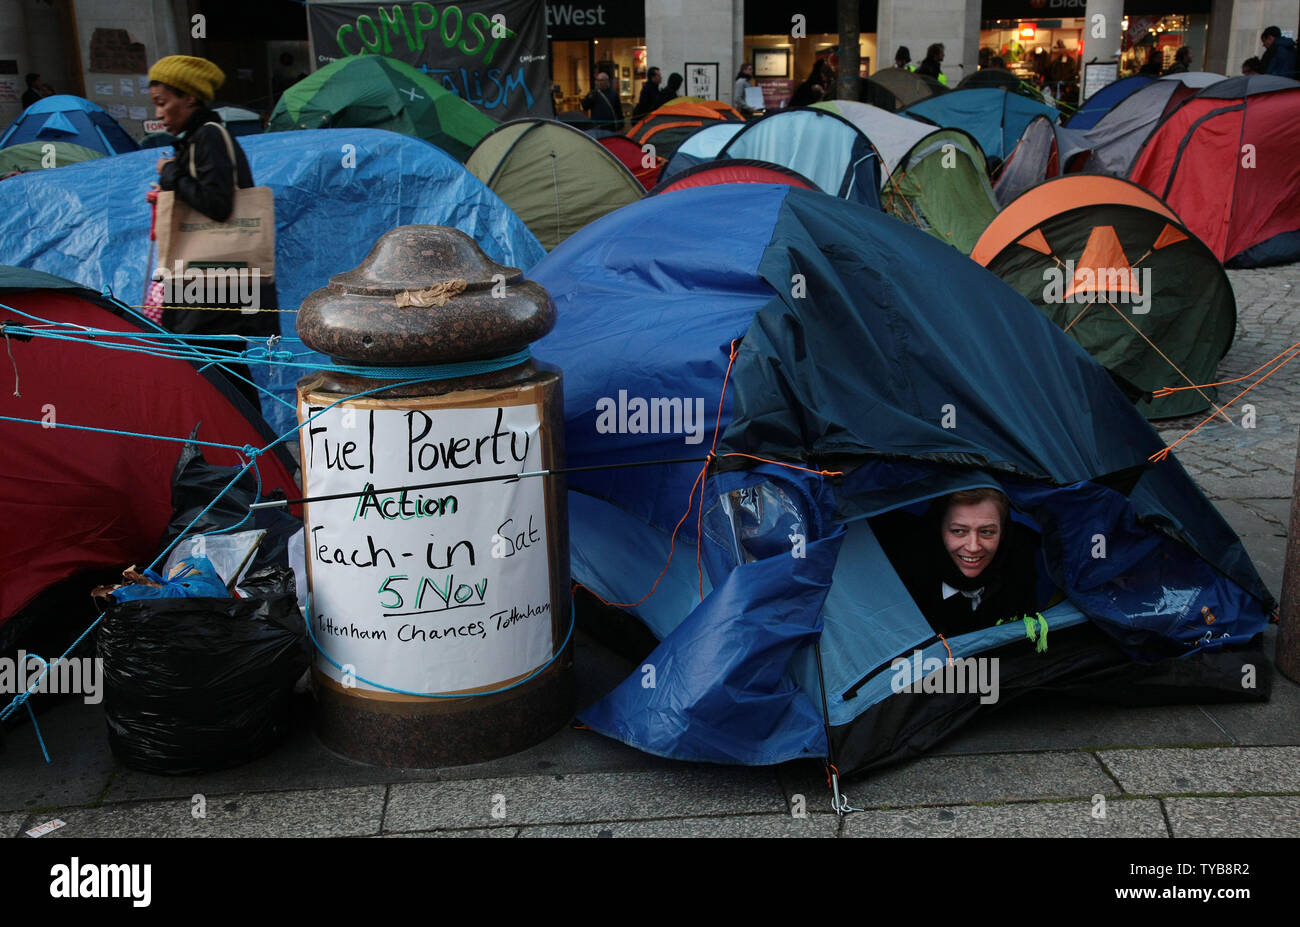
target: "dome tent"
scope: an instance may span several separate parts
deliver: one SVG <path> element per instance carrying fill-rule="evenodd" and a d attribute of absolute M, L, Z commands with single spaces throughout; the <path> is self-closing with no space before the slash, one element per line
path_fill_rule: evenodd
<path fill-rule="evenodd" d="M 1091 128 L 1111 109 L 1128 96 L 1152 82 L 1153 78 L 1143 75 L 1136 75 L 1121 79 L 1105 86 L 1090 97 L 1069 120 L 1067 127 L 1073 130 L 1081 130 Z"/>
<path fill-rule="evenodd" d="M 874 106 L 850 101 L 827 101 L 813 106 L 842 115 L 862 131 L 880 153 L 883 162 L 881 199 L 884 211 L 927 232 L 967 254 L 998 210 L 989 180 L 984 154 L 969 133 L 956 129 L 941 129 L 893 114 Z"/>
<path fill-rule="evenodd" d="M 365 128 L 384 129 L 429 141 L 463 163 L 473 146 L 497 126 L 497 122 L 426 74 L 397 59 L 367 54 L 344 57 L 313 72 L 287 89 L 277 103 L 266 128 L 268 132 L 329 128 Z"/>
<path fill-rule="evenodd" d="M 0 174 L 16 171 L 31 171 L 45 169 L 47 164 L 52 161 L 51 167 L 59 167 L 99 159 L 105 157 L 102 153 L 70 142 L 48 141 L 20 143 L 0 150 Z"/>
<path fill-rule="evenodd" d="M 160 330 L 135 313 L 102 297 L 98 292 L 52 275 L 15 267 L 0 268 L 0 325 L 38 327 L 29 315 L 53 324 L 60 338 L 9 337 L 9 350 L 21 374 L 21 395 L 0 396 L 0 416 L 40 421 L 48 408 L 57 409 L 59 423 L 183 438 L 199 426 L 198 439 L 232 446 L 203 448 L 205 457 L 218 467 L 240 464 L 239 447 L 269 445 L 275 437 L 259 415 L 219 372 L 198 363 L 113 347 L 136 346 L 142 333 Z M 47 587 L 88 569 L 150 563 L 172 516 L 172 476 L 182 444 L 138 439 L 123 435 L 0 421 L 0 535 L 6 555 L 0 563 L 0 626 Z M 278 489 L 297 496 L 293 460 L 282 446 L 258 457 L 258 469 L 265 492 Z M 79 335 L 83 327 L 115 334 Z"/>
<path fill-rule="evenodd" d="M 1056 124 L 1060 115 L 1055 108 L 1004 89 L 984 87 L 956 90 L 909 106 L 902 113 L 942 127 L 962 129 L 975 138 L 993 167 L 999 165 L 1012 151 L 1031 119 L 1041 114 Z"/>
<path fill-rule="evenodd" d="M 91 101 L 73 95 L 55 95 L 38 100 L 26 109 L 8 128 L 0 139 L 0 149 L 32 141 L 70 142 L 107 156 L 135 151 L 140 147 L 106 111 Z"/>
<path fill-rule="evenodd" d="M 818 189 L 811 181 L 788 168 L 760 161 L 729 158 L 705 162 L 682 171 L 665 180 L 652 191 L 654 195 L 702 186 L 731 183 L 785 184 L 811 190 Z"/>
<path fill-rule="evenodd" d="M 756 160 L 787 167 L 812 181 L 824 192 L 864 205 L 880 209 L 881 159 L 868 137 L 852 123 L 840 115 L 815 108 L 785 109 L 746 124 L 722 149 L 717 157 Z"/>
<path fill-rule="evenodd" d="M 1083 171 L 1121 177 L 1127 176 L 1139 149 L 1163 118 L 1197 91 L 1181 79 L 1187 75 L 1179 74 L 1155 80 L 1129 94 L 1113 106 L 1091 128 L 1057 127 L 1061 171 L 1066 172 Z"/>
<path fill-rule="evenodd" d="M 643 165 L 645 153 L 636 143 L 626 136 L 606 131 L 599 134 L 589 131 L 584 133 L 597 140 L 599 144 L 616 157 L 638 181 L 646 191 L 652 189 L 658 181 L 662 166 L 657 163 L 648 168 Z"/>
<path fill-rule="evenodd" d="M 479 142 L 466 161 L 466 168 L 504 200 L 548 250 L 594 220 L 645 195 L 643 187 L 618 158 L 598 142 L 576 128 L 557 121 L 540 119 L 522 119 L 503 124 Z"/>
<path fill-rule="evenodd" d="M 1205 88 L 1173 111 L 1147 139 L 1135 162 L 1129 178 L 1165 199 L 1223 263 L 1243 268 L 1300 261 L 1300 87 L 1300 83 L 1282 77 L 1257 75 L 1224 80 Z"/>
<path fill-rule="evenodd" d="M 716 123 L 702 126 L 680 143 L 673 155 L 662 168 L 661 179 L 670 178 L 680 172 L 696 165 L 716 158 L 728 141 L 744 127 L 744 123 Z"/>
<path fill-rule="evenodd" d="M 1096 363 L 1014 292 L 951 248 L 874 211 L 787 186 L 724 185 L 647 198 L 592 224 L 551 253 L 528 275 L 556 298 L 559 322 L 534 351 L 566 370 L 566 447 L 569 466 L 680 458 L 684 447 L 712 447 L 714 409 L 720 409 L 716 462 L 703 473 L 695 463 L 594 471 L 569 475 L 573 578 L 610 603 L 624 603 L 660 642 L 644 662 L 656 667 L 655 688 L 642 687 L 639 671 L 579 716 L 589 727 L 654 754 L 697 761 L 767 765 L 801 757 L 826 757 L 845 775 L 917 753 L 953 731 L 979 709 L 978 695 L 900 696 L 890 688 L 894 658 L 920 650 L 926 658 L 999 656 L 1002 702 L 1048 686 L 1124 688 L 1160 676 L 1175 697 L 1259 697 L 1239 686 L 1241 655 L 1222 652 L 1226 644 L 1249 640 L 1266 626 L 1272 602 L 1237 538 L 1172 457 L 1154 466 L 1145 461 L 1162 443 Z M 1069 600 L 1044 611 L 1053 641 L 1038 653 L 1019 621 L 940 641 L 911 601 L 883 553 L 870 518 L 973 485 L 1002 487 L 1023 519 L 1042 531 L 1044 569 Z M 617 396 L 697 398 L 706 428 L 602 429 L 601 408 Z M 651 246 L 663 228 L 691 227 L 694 246 L 665 254 Z M 1098 531 L 1111 540 L 1105 561 L 1089 556 Z M 956 405 L 956 428 L 939 424 L 945 403 Z M 697 524 L 676 538 L 677 555 L 668 560 L 675 524 Z M 1005 365 L 1005 344 L 1015 344 L 1024 363 Z M 791 292 L 792 275 L 803 275 L 807 293 Z M 1207 636 L 1202 605 L 1218 619 Z M 807 543 L 792 557 L 792 534 Z"/>
<path fill-rule="evenodd" d="M 685 102 L 664 105 L 646 115 L 625 133 L 639 146 L 653 144 L 655 156 L 666 161 L 674 155 L 679 145 L 703 126 L 724 123 L 739 123 L 743 121 L 737 112 L 729 107 L 725 109 Z"/>
<path fill-rule="evenodd" d="M 1165 204 L 1134 183 L 1104 176 L 1072 174 L 1038 185 L 1009 204 L 983 233 L 971 257 L 994 272 L 1064 329 L 1108 370 L 1146 394 L 1161 387 L 1211 382 L 1234 337 L 1236 317 L 1235 300 L 1230 282 L 1214 255 Z M 1137 408 L 1149 418 L 1169 418 L 1204 411 L 1216 395 L 1214 388 L 1182 391 L 1159 399 L 1143 398 Z M 1105 297 L 1090 305 L 1092 287 L 1102 280 L 1115 281 L 1112 304 Z M 1055 290 L 1046 283 L 1054 272 L 1060 284 Z"/>
<path fill-rule="evenodd" d="M 946 86 L 935 79 L 904 68 L 891 67 L 879 70 L 866 79 L 868 101 L 896 112 L 916 102 L 949 92 Z"/>
<path fill-rule="evenodd" d="M 1045 116 L 1035 116 L 1025 129 L 1011 154 L 1004 160 L 993 188 L 999 207 L 1003 208 L 1017 197 L 1046 180 L 1061 173 L 1058 146 L 1055 127 Z"/>

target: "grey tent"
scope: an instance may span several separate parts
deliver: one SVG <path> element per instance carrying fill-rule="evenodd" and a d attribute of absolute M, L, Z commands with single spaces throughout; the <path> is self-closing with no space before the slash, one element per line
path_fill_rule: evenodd
<path fill-rule="evenodd" d="M 1139 150 L 1163 117 L 1196 92 L 1207 77 L 1219 77 L 1198 72 L 1169 75 L 1138 90 L 1117 104 L 1089 130 L 1056 129 L 1062 171 L 1078 170 L 1120 177 L 1127 177 Z"/>

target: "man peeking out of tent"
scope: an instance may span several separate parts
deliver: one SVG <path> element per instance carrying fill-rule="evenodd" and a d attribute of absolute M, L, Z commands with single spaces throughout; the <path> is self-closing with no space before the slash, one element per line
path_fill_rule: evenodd
<path fill-rule="evenodd" d="M 992 488 L 961 491 L 934 501 L 923 520 L 901 512 L 876 520 L 877 535 L 913 599 L 933 630 L 947 638 L 989 627 L 1004 620 L 1017 620 L 1038 612 L 1036 555 L 1038 535 L 1011 519 L 1009 501 L 1004 494 Z"/>

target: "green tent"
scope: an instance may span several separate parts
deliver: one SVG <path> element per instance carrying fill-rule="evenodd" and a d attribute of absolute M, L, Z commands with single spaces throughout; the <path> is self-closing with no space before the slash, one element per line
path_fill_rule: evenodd
<path fill-rule="evenodd" d="M 1217 258 L 1163 201 L 1132 182 L 1104 176 L 1078 173 L 1055 178 L 1030 189 L 1006 206 L 984 232 L 970 255 L 1037 306 L 1097 360 L 1137 402 L 1137 409 L 1150 420 L 1204 412 L 1216 398 L 1217 369 L 1234 338 L 1236 315 L 1233 287 Z"/>
<path fill-rule="evenodd" d="M 70 142 L 52 141 L 33 141 L 12 146 L 0 150 L 0 175 L 16 171 L 28 172 L 51 167 L 59 167 L 105 157 L 102 153 Z"/>
<path fill-rule="evenodd" d="M 463 162 L 475 145 L 498 125 L 495 121 L 427 75 L 396 59 L 373 55 L 358 55 L 341 59 L 318 70 L 285 90 L 269 121 L 268 131 L 334 127 L 379 128 L 425 139 Z"/>
<path fill-rule="evenodd" d="M 585 133 L 558 121 L 531 118 L 506 122 L 482 140 L 466 160 L 466 168 L 494 191 L 517 215 L 548 251 L 589 223 L 644 196 L 644 187 L 612 153 Z"/>
<path fill-rule="evenodd" d="M 997 213 L 997 200 L 988 179 L 986 159 L 978 143 L 963 130 L 938 128 L 864 103 L 840 100 L 817 103 L 814 107 L 834 112 L 856 125 L 870 140 L 882 157 L 881 205 L 884 211 L 927 232 L 967 254 Z"/>
<path fill-rule="evenodd" d="M 887 212 L 924 230 L 968 254 L 997 212 L 997 202 L 988 178 L 985 157 L 977 142 L 966 132 L 956 129 L 941 129 L 931 133 L 909 150 L 896 166 L 882 189 L 882 208 Z"/>

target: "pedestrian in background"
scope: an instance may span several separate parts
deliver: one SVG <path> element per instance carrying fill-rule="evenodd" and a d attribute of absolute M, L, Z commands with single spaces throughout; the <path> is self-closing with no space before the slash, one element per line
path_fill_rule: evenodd
<path fill-rule="evenodd" d="M 648 69 L 646 80 L 641 89 L 640 97 L 632 113 L 633 119 L 638 119 L 652 111 L 656 108 L 658 95 L 660 91 L 661 71 L 658 67 L 652 67 Z"/>
<path fill-rule="evenodd" d="M 662 106 L 671 101 L 677 99 L 679 95 L 678 91 L 682 85 L 684 79 L 680 73 L 672 72 L 669 77 L 665 89 L 660 92 L 657 98 L 656 107 Z"/>
<path fill-rule="evenodd" d="M 623 123 L 623 115 L 621 102 L 611 86 L 610 76 L 602 71 L 597 73 L 595 80 L 595 88 L 583 98 L 582 105 L 598 128 L 620 131 Z"/>
<path fill-rule="evenodd" d="M 1278 26 L 1269 26 L 1261 35 L 1261 42 L 1266 49 L 1264 54 L 1260 59 L 1262 73 L 1270 74 L 1299 80 L 1297 69 L 1298 62 L 1297 47 L 1295 39 L 1283 36 Z"/>
<path fill-rule="evenodd" d="M 1191 57 L 1191 49 L 1187 46 L 1182 46 L 1177 51 L 1175 55 L 1174 63 L 1164 74 L 1174 74 L 1187 73 L 1190 71 Z"/>
<path fill-rule="evenodd" d="M 916 69 L 915 73 L 935 79 L 946 85 L 947 80 L 941 69 L 941 64 L 944 58 L 945 49 L 942 43 L 934 43 L 927 48 L 926 56 Z"/>
<path fill-rule="evenodd" d="M 733 90 L 733 106 L 743 115 L 748 117 L 755 111 L 746 103 L 746 91 L 752 85 L 753 73 L 753 63 L 746 62 L 741 66 L 734 83 Z"/>
<path fill-rule="evenodd" d="M 28 88 L 21 97 L 21 103 L 24 110 L 39 100 L 54 94 L 54 90 L 42 81 L 39 73 L 28 73 L 25 79 Z"/>

